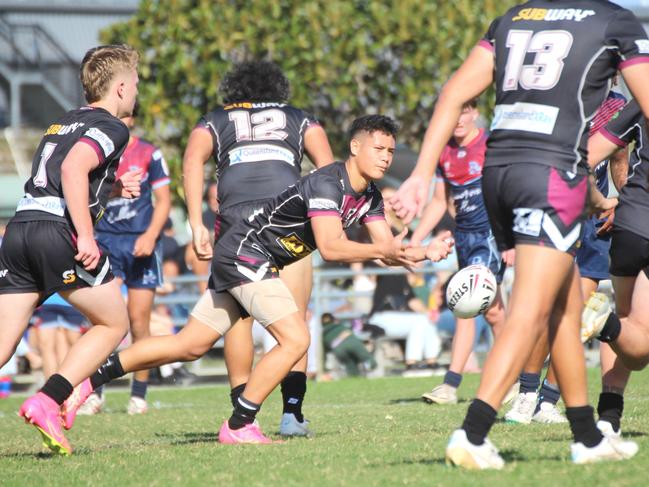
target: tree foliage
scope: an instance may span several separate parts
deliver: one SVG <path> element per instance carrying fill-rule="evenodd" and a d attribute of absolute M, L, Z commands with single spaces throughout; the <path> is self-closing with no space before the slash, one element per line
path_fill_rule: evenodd
<path fill-rule="evenodd" d="M 457 0 L 450 2 L 421 0 L 142 0 L 138 12 L 130 21 L 115 25 L 104 33 L 103 40 L 112 43 L 125 42 L 137 48 L 141 54 L 140 83 L 141 125 L 150 139 L 164 147 L 174 174 L 178 175 L 182 151 L 189 133 L 200 116 L 220 103 L 217 90 L 221 78 L 234 62 L 261 57 L 275 61 L 282 66 L 292 85 L 291 103 L 314 113 L 324 124 L 337 156 L 345 157 L 345 130 L 356 116 L 369 113 L 382 113 L 396 118 L 402 126 L 399 142 L 418 147 L 431 114 L 434 100 L 441 87 L 484 33 L 490 21 L 516 2 L 512 0 Z"/>

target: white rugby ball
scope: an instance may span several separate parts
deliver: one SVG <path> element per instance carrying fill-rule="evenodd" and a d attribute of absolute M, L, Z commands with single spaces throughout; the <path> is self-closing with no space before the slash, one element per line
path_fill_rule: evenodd
<path fill-rule="evenodd" d="M 495 299 L 497 288 L 496 278 L 489 268 L 483 265 L 472 265 L 458 271 L 451 279 L 447 287 L 446 294 L 447 306 L 457 318 L 471 318 L 485 312 Z"/>

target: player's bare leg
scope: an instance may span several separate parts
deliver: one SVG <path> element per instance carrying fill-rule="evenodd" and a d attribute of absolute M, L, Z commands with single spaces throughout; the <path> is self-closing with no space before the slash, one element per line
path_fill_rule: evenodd
<path fill-rule="evenodd" d="M 35 293 L 11 294 L 0 294 L 0 323 L 2 323 L 2 332 L 0 335 L 0 367 L 7 363 L 14 353 L 22 335 L 27 327 L 30 318 L 40 299 L 40 293 Z"/>
<path fill-rule="evenodd" d="M 155 290 L 144 288 L 129 288 L 127 307 L 133 344 L 150 336 L 150 318 L 155 296 Z M 146 389 L 149 377 L 149 369 L 136 371 L 133 376 L 133 381 L 131 389 L 131 398 L 127 410 L 129 414 L 138 414 L 146 412 L 147 408 L 146 399 Z"/>
<path fill-rule="evenodd" d="M 71 348 L 63 363 L 59 367 L 58 374 L 62 375 L 74 386 L 92 374 L 117 346 L 127 333 L 129 324 L 127 311 L 117 281 L 114 280 L 100 286 L 81 288 L 70 291 L 64 291 L 60 293 L 65 299 L 87 317 L 93 326 Z"/>

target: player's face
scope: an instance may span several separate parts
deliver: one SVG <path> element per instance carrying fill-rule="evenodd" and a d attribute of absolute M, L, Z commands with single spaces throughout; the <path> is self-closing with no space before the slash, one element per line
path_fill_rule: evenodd
<path fill-rule="evenodd" d="M 452 135 L 456 138 L 463 138 L 470 134 L 476 127 L 475 123 L 478 117 L 478 112 L 476 108 L 464 108 L 461 114 L 457 124 Z"/>
<path fill-rule="evenodd" d="M 360 172 L 366 179 L 377 180 L 381 179 L 389 168 L 392 162 L 395 149 L 395 140 L 392 136 L 379 131 L 375 131 L 369 134 L 365 133 L 358 134 L 352 141 L 352 153 L 356 155 Z"/>

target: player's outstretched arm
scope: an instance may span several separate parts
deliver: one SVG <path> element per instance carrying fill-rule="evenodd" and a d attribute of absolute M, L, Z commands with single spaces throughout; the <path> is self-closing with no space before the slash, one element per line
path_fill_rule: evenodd
<path fill-rule="evenodd" d="M 136 239 L 133 250 L 133 255 L 137 257 L 149 256 L 153 254 L 157 240 L 160 235 L 169 215 L 171 207 L 171 193 L 169 184 L 157 187 L 153 191 L 153 195 L 155 203 L 152 218 L 147 230 Z"/>
<path fill-rule="evenodd" d="M 317 168 L 319 168 L 334 162 L 334 156 L 325 131 L 320 125 L 315 125 L 307 129 L 304 142 L 305 144 L 305 150 L 309 158 Z"/>
<path fill-rule="evenodd" d="M 419 246 L 424 239 L 428 236 L 443 217 L 448 207 L 445 184 L 443 180 L 438 179 L 435 183 L 433 195 L 431 200 L 425 208 L 419 223 L 412 235 L 410 242 L 410 246 Z"/>
<path fill-rule="evenodd" d="M 203 166 L 210 159 L 213 149 L 212 135 L 204 127 L 197 127 L 191 132 L 183 158 L 183 182 L 189 222 L 192 230 L 194 249 L 198 258 L 202 260 L 212 259 L 212 248 L 209 231 L 203 224 L 202 219 L 203 180 L 204 176 Z"/>
<path fill-rule="evenodd" d="M 89 173 L 99 166 L 99 157 L 91 146 L 82 142 L 77 142 L 68 153 L 61 166 L 61 181 L 65 202 L 77 235 L 77 254 L 74 258 L 80 262 L 86 270 L 94 270 L 99 261 L 100 252 L 94 238 L 92 218 L 89 209 Z"/>
<path fill-rule="evenodd" d="M 398 216 L 408 224 L 416 215 L 420 215 L 428 195 L 428 188 L 443 149 L 451 136 L 462 111 L 463 104 L 480 95 L 492 83 L 494 64 L 493 53 L 488 49 L 479 45 L 474 48 L 460 68 L 456 71 L 443 88 L 423 140 L 416 166 L 412 174 L 399 189 L 391 200 L 393 206 Z"/>
<path fill-rule="evenodd" d="M 402 242 L 405 231 L 399 236 L 395 237 L 383 238 L 379 241 L 366 244 L 353 241 L 344 238 L 344 231 L 339 217 L 333 216 L 319 216 L 311 218 L 311 224 L 318 250 L 325 261 L 333 261 L 351 263 L 377 259 L 394 262 L 390 265 L 412 265 L 416 262 L 405 260 L 405 247 Z M 388 232 L 387 224 L 383 221 Z"/>
<path fill-rule="evenodd" d="M 607 158 L 620 149 L 620 146 L 612 141 L 604 135 L 604 134 L 601 130 L 589 137 L 587 149 L 588 153 L 588 164 L 591 169 L 595 168 L 599 163 Z"/>

